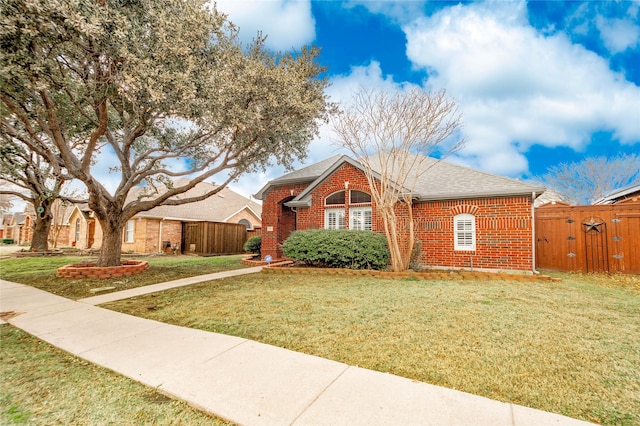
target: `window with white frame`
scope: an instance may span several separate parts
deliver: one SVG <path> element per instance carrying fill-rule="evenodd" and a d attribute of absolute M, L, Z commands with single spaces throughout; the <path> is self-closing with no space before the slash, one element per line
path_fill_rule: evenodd
<path fill-rule="evenodd" d="M 80 218 L 77 218 L 75 224 L 75 241 L 77 245 L 80 240 L 81 236 L 81 222 Z"/>
<path fill-rule="evenodd" d="M 325 229 L 345 229 L 345 213 L 344 209 L 325 209 Z"/>
<path fill-rule="evenodd" d="M 468 214 L 459 214 L 454 217 L 454 249 L 462 251 L 472 251 L 476 249 L 476 239 L 475 216 Z"/>
<path fill-rule="evenodd" d="M 349 209 L 350 229 L 353 230 L 372 230 L 372 211 L 371 207 L 355 207 Z"/>
<path fill-rule="evenodd" d="M 133 220 L 128 220 L 126 224 L 125 233 L 125 242 L 130 243 L 134 242 L 134 237 L 135 221 Z"/>

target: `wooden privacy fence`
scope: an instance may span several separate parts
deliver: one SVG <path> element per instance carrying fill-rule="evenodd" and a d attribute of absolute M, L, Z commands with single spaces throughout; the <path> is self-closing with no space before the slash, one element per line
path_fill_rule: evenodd
<path fill-rule="evenodd" d="M 243 252 L 243 246 L 247 238 L 246 233 L 247 233 L 246 226 L 241 224 L 237 224 L 213 222 L 187 222 L 183 223 L 182 236 L 182 248 L 184 253 L 193 253 L 202 255 L 219 254 L 234 254 Z"/>
<path fill-rule="evenodd" d="M 621 204 L 615 205 L 581 206 L 549 206 L 536 209 L 535 220 L 536 263 L 537 268 L 567 271 L 640 273 L 640 204 Z"/>

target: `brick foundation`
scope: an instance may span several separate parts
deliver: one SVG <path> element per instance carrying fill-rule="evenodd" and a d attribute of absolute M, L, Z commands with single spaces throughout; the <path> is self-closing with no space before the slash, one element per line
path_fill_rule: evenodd
<path fill-rule="evenodd" d="M 282 266 L 276 266 L 262 269 L 262 273 L 271 274 L 289 274 L 316 275 L 320 274 L 346 276 L 368 276 L 380 278 L 405 279 L 410 277 L 427 280 L 497 280 L 508 281 L 531 282 L 560 282 L 561 278 L 555 278 L 545 275 L 538 275 L 518 273 L 498 273 L 474 271 L 457 271 L 451 270 L 420 272 L 409 271 L 403 272 L 395 272 L 371 270 L 354 270 L 337 268 L 293 267 L 284 265 Z"/>
<path fill-rule="evenodd" d="M 122 265 L 109 267 L 97 267 L 95 263 L 71 264 L 58 268 L 56 276 L 60 278 L 92 278 L 103 279 L 133 275 L 145 271 L 149 266 L 148 261 L 130 260 L 120 262 Z"/>

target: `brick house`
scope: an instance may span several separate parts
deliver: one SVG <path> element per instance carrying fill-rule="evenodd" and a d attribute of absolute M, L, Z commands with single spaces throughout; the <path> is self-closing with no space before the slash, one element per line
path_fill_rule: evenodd
<path fill-rule="evenodd" d="M 255 230 L 261 228 L 261 205 L 227 188 L 223 188 L 220 192 L 202 201 L 174 206 L 159 206 L 145 212 L 138 213 L 127 223 L 123 232 L 122 252 L 155 253 L 164 251 L 166 243 L 179 246 L 182 240 L 183 224 L 189 222 L 220 222 L 242 224 L 249 230 Z M 84 249 L 100 249 L 103 236 L 100 225 L 87 204 L 78 204 L 69 217 L 69 245 Z M 204 182 L 178 197 L 184 198 L 201 195 L 213 189 L 213 184 Z M 137 191 L 130 194 L 129 198 L 135 198 L 141 194 Z M 179 179 L 174 183 L 177 187 L 182 184 Z"/>
<path fill-rule="evenodd" d="M 13 213 L 2 216 L 2 238 L 12 240 L 18 245 L 27 244 L 32 240 L 34 216 L 26 212 L 22 212 L 18 213 Z"/>
<path fill-rule="evenodd" d="M 426 173 L 418 180 L 414 193 L 414 223 L 419 252 L 417 261 L 428 267 L 448 269 L 470 269 L 530 272 L 535 271 L 533 235 L 533 200 L 544 191 L 543 187 L 428 158 Z M 383 232 L 382 222 L 378 217 L 362 167 L 357 161 L 345 155 L 339 155 L 287 174 L 268 183 L 254 196 L 262 201 L 262 256 L 270 255 L 275 259 L 283 256 L 279 245 L 295 230 L 324 228 L 333 229 L 361 229 Z M 398 211 L 402 216 L 402 207 L 399 203 Z"/>

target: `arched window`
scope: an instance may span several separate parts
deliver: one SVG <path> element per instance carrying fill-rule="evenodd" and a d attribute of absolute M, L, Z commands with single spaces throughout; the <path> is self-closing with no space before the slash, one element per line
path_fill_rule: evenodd
<path fill-rule="evenodd" d="M 464 214 L 459 214 L 454 217 L 454 249 L 462 251 L 471 251 L 476 250 L 476 235 L 475 216 L 466 213 Z"/>
<path fill-rule="evenodd" d="M 251 224 L 248 220 L 244 219 L 241 219 L 238 223 L 244 225 L 248 230 L 251 229 Z"/>
<path fill-rule="evenodd" d="M 345 191 L 339 191 L 332 194 L 325 198 L 325 205 L 329 206 L 330 205 L 344 205 L 345 203 Z"/>
<path fill-rule="evenodd" d="M 350 193 L 350 204 L 372 203 L 371 202 L 371 195 L 365 192 L 357 190 L 351 190 Z"/>

